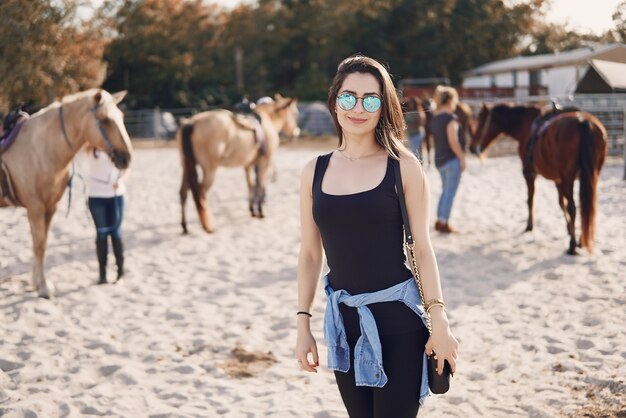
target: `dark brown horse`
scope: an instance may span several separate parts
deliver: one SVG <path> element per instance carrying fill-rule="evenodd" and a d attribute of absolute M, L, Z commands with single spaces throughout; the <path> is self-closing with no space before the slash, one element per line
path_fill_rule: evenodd
<path fill-rule="evenodd" d="M 430 151 L 434 144 L 434 140 L 430 127 L 432 118 L 434 117 L 434 102 L 430 99 L 425 99 L 420 102 L 425 115 L 425 138 L 424 142 L 427 150 L 426 154 L 429 165 L 431 164 L 430 155 Z M 455 114 L 467 138 L 473 138 L 474 126 L 473 114 L 470 106 L 465 103 L 459 102 L 455 110 Z"/>
<path fill-rule="evenodd" d="M 559 204 L 565 216 L 570 240 L 568 254 L 576 254 L 575 224 L 576 210 L 574 198 L 574 180 L 580 176 L 581 234 L 579 245 L 592 252 L 595 230 L 596 193 L 598 178 L 607 153 L 607 133 L 601 122 L 594 116 L 586 112 L 568 112 L 555 116 L 536 128 L 536 133 L 531 141 L 533 123 L 542 112 L 538 106 L 515 106 L 504 104 L 497 104 L 490 108 L 483 104 L 478 117 L 478 125 L 469 149 L 478 156 L 487 149 L 500 134 L 506 134 L 519 142 L 518 152 L 521 159 L 528 190 L 528 218 L 526 231 L 533 230 L 533 212 L 534 183 L 537 174 L 555 182 L 557 188 Z"/>

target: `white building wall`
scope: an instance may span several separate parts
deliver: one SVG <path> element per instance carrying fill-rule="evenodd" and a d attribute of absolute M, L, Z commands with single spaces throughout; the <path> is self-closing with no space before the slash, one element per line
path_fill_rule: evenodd
<path fill-rule="evenodd" d="M 477 77 L 469 77 L 464 79 L 462 85 L 463 87 L 472 88 L 487 88 L 491 86 L 490 76 L 479 76 Z"/>
<path fill-rule="evenodd" d="M 529 72 L 527 71 L 518 71 L 517 74 L 517 81 L 518 87 L 528 87 L 530 83 L 530 79 Z"/>
<path fill-rule="evenodd" d="M 560 67 L 547 69 L 542 71 L 542 84 L 548 86 L 548 95 L 566 95 L 574 92 L 577 84 L 576 75 L 576 66 L 569 66 L 565 67 Z"/>
<path fill-rule="evenodd" d="M 579 65 L 577 73 L 577 66 L 572 66 L 551 68 L 540 71 L 540 85 L 547 86 L 549 95 L 568 95 L 575 91 L 578 81 L 585 73 L 588 65 Z M 514 78 L 512 72 L 492 75 L 465 78 L 463 82 L 463 87 L 474 88 L 487 88 L 492 87 L 492 79 L 495 79 L 495 87 L 514 87 Z M 529 94 L 527 92 L 530 85 L 530 71 L 517 71 L 517 85 L 516 96 Z"/>
<path fill-rule="evenodd" d="M 507 73 L 495 74 L 495 86 L 498 87 L 512 87 L 514 86 L 513 79 L 513 75 L 511 72 Z"/>

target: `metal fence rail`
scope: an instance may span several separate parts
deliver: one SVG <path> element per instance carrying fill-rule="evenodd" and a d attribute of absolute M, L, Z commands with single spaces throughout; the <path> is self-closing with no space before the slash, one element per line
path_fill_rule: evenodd
<path fill-rule="evenodd" d="M 571 96 L 529 96 L 524 98 L 516 97 L 504 98 L 462 99 L 476 110 L 483 103 L 490 103 L 503 102 L 529 104 L 548 104 L 553 98 L 563 105 L 574 105 L 594 115 L 600 119 L 607 130 L 608 136 L 609 155 L 623 155 L 625 164 L 624 179 L 626 179 L 626 148 L 625 144 L 626 122 L 626 94 L 584 94 Z M 201 111 L 193 108 L 165 109 L 156 108 L 129 111 L 125 111 L 125 125 L 130 136 L 134 139 L 159 139 L 168 140 L 173 139 L 181 118 L 190 116 Z M 333 135 L 335 131 L 332 118 L 325 104 L 320 101 L 310 103 L 299 103 L 298 107 L 300 111 L 299 125 L 303 133 L 314 136 Z"/>
<path fill-rule="evenodd" d="M 142 109 L 125 111 L 125 118 L 124 122 L 129 135 L 133 140 L 152 139 L 159 139 L 168 140 L 173 139 L 182 118 L 189 117 L 199 112 L 200 110 L 192 108 L 166 109 L 155 108 L 153 109 Z"/>
<path fill-rule="evenodd" d="M 203 110 L 191 108 L 169 109 L 162 109 L 157 108 L 153 109 L 130 110 L 125 112 L 125 122 L 126 128 L 131 138 L 138 140 L 147 139 L 162 139 L 166 140 L 174 138 L 176 130 L 180 124 L 180 120 L 184 117 L 189 117 Z M 311 136 L 332 135 L 335 131 L 332 118 L 325 104 L 320 102 L 315 102 L 311 103 L 299 103 L 298 108 L 300 112 L 298 124 L 303 132 Z"/>
<path fill-rule="evenodd" d="M 474 99 L 463 99 L 463 101 L 469 104 L 476 109 L 483 103 L 492 104 L 498 102 L 505 102 L 525 104 L 546 104 L 555 99 L 563 106 L 573 105 L 598 117 L 605 127 L 608 135 L 608 149 L 609 155 L 623 155 L 624 151 L 626 100 L 626 94 L 579 94 L 581 95 L 557 96 L 530 96 L 522 98 L 518 97 L 502 98 L 487 98 L 478 100 Z"/>

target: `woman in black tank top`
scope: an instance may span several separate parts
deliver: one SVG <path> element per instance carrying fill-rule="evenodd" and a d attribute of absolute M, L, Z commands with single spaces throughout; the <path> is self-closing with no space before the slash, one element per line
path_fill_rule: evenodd
<path fill-rule="evenodd" d="M 316 342 L 309 328 L 310 311 L 322 268 L 324 251 L 330 271 L 326 280 L 332 291 L 352 295 L 374 294 L 407 281 L 412 285 L 411 272 L 406 266 L 403 245 L 403 225 L 393 171 L 394 160 L 399 160 L 418 264 L 423 284 L 425 301 L 437 301 L 429 311 L 433 330 L 430 338 L 419 316 L 400 300 L 367 304 L 379 333 L 386 383 L 373 387 L 355 383 L 354 347 L 361 334 L 360 318 L 356 308 L 340 303 L 339 307 L 350 351 L 350 366 L 348 372 L 336 371 L 335 375 L 342 399 L 351 417 L 415 417 L 419 408 L 423 353 L 436 351 L 441 367 L 446 359 L 455 372 L 458 343 L 450 331 L 444 306 L 437 266 L 430 241 L 428 227 L 429 191 L 421 165 L 402 143 L 404 123 L 399 101 L 389 75 L 383 66 L 372 58 L 353 56 L 341 62 L 329 92 L 328 105 L 334 120 L 339 139 L 339 149 L 310 161 L 303 171 L 301 186 L 301 219 L 302 235 L 298 271 L 298 331 L 296 354 L 300 368 L 313 373 L 319 364 Z"/>

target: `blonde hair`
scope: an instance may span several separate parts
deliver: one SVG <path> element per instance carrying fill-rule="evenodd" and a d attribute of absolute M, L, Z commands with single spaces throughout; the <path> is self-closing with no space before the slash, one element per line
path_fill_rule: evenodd
<path fill-rule="evenodd" d="M 382 99 L 381 116 L 375 130 L 375 139 L 378 144 L 385 149 L 392 158 L 399 159 L 401 154 L 411 155 L 411 153 L 402 142 L 405 134 L 405 123 L 399 98 L 389 74 L 383 65 L 374 59 L 360 55 L 354 55 L 343 60 L 339 65 L 331 86 L 329 90 L 328 101 L 328 108 L 333 119 L 337 132 L 340 149 L 343 143 L 343 133 L 336 114 L 335 109 L 338 92 L 347 76 L 353 73 L 364 73 L 373 75 L 381 85 Z"/>
<path fill-rule="evenodd" d="M 452 104 L 452 108 L 455 109 L 459 101 L 457 90 L 451 87 L 440 85 L 435 88 L 434 98 L 436 107 L 439 108 L 446 105 L 450 103 Z"/>

